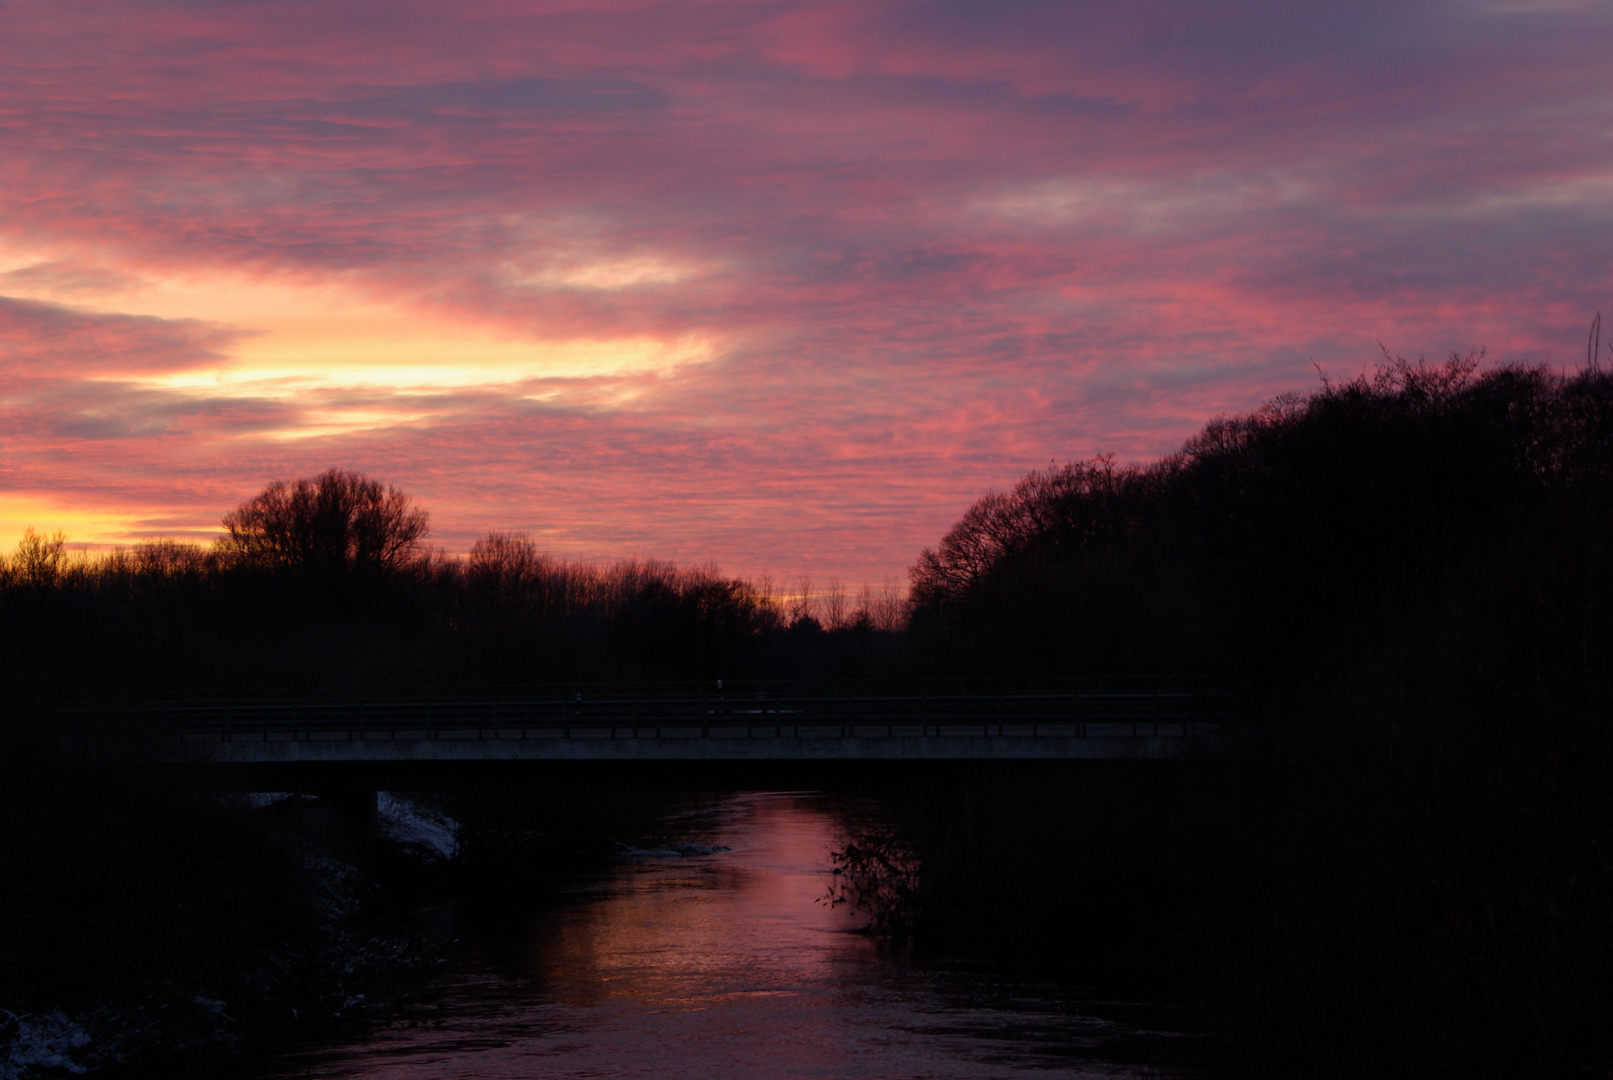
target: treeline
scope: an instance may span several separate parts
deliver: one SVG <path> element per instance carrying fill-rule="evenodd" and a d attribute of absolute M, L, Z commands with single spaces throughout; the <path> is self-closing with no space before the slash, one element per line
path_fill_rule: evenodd
<path fill-rule="evenodd" d="M 1613 377 L 1595 368 L 1571 375 L 1521 365 L 1485 368 L 1472 355 L 1435 366 L 1392 358 L 1374 374 L 1278 400 L 1251 414 L 1214 421 L 1171 457 L 1133 468 L 1102 458 L 1031 474 L 1010 493 L 985 497 L 913 568 L 913 651 L 920 667 L 1004 674 L 1208 673 L 1224 675 L 1244 689 L 1250 723 L 1233 733 L 1223 761 L 1071 770 L 961 770 L 941 789 L 921 785 L 904 793 L 897 849 L 916 852 L 924 867 L 899 919 L 933 942 L 972 937 L 1014 956 L 1062 956 L 1152 988 L 1175 987 L 1253 1070 L 1275 1076 L 1606 1076 L 1613 1058 L 1613 450 Z"/>
<path fill-rule="evenodd" d="M 1434 366 L 1392 358 L 1376 374 L 1277 399 L 1253 414 L 1215 420 L 1178 452 L 1150 465 L 1124 467 L 1105 457 L 1029 474 L 1011 493 L 984 497 L 912 570 L 915 626 L 932 658 L 1008 673 L 1229 672 L 1271 684 L 1304 666 L 1361 656 L 1396 637 L 1413 649 L 1428 640 L 1412 630 L 1456 604 L 1477 605 L 1504 621 L 1493 641 L 1511 656 L 1525 637 L 1516 619 L 1531 618 L 1540 649 L 1579 656 L 1582 689 L 1597 681 L 1586 662 L 1608 626 L 1600 593 L 1608 585 L 1609 525 L 1613 523 L 1613 390 L 1606 374 L 1556 375 L 1543 368 L 1507 366 L 1481 371 L 1478 354 Z"/>
<path fill-rule="evenodd" d="M 0 654 L 7 658 L 5 697 L 14 703 L 42 692 L 440 687 L 471 684 L 683 680 L 856 678 L 885 673 L 904 663 L 905 602 L 892 586 L 849 596 L 835 583 L 819 593 L 806 580 L 790 595 L 772 585 L 659 561 L 576 562 L 553 558 L 522 534 L 494 533 L 477 542 L 465 559 L 427 548 L 428 516 L 398 489 L 353 473 L 335 469 L 313 479 L 274 483 L 224 517 L 225 536 L 211 546 L 159 540 L 100 553 L 73 553 L 62 536 L 26 535 L 11 558 L 0 561 Z"/>

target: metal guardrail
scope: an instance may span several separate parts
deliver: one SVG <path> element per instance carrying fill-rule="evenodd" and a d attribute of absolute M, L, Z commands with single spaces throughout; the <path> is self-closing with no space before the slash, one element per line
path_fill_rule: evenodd
<path fill-rule="evenodd" d="M 184 741 L 311 741 L 388 739 L 753 738 L 947 736 L 1081 737 L 1176 734 L 1215 729 L 1238 713 L 1234 695 L 1180 690 L 1144 689 L 1059 693 L 938 694 L 728 694 L 720 692 L 649 697 L 636 694 L 403 698 L 144 698 L 63 700 L 52 709 L 66 723 L 132 725 L 169 734 Z"/>
<path fill-rule="evenodd" d="M 120 708 L 138 705 L 308 703 L 467 701 L 572 701 L 579 693 L 586 699 L 605 700 L 801 698 L 1036 695 L 1043 694 L 1184 693 L 1223 697 L 1238 688 L 1230 679 L 1212 676 L 1154 675 L 1150 676 L 1089 676 L 895 677 L 816 679 L 735 679 L 664 681 L 564 681 L 534 684 L 494 684 L 344 687 L 293 689 L 262 687 L 233 690 L 176 691 L 172 690 L 101 692 L 53 695 L 48 702 L 53 708 L 73 710 L 113 706 Z"/>

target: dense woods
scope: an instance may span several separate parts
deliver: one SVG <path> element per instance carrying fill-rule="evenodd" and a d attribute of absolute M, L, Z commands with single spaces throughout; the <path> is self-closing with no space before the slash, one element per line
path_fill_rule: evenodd
<path fill-rule="evenodd" d="M 1105 458 L 1029 475 L 1010 494 L 986 496 L 914 567 L 912 633 L 919 664 L 1006 674 L 1217 673 L 1243 687 L 1250 716 L 1219 763 L 1029 774 L 981 768 L 906 794 L 901 848 L 923 861 L 906 919 L 923 940 L 982 939 L 1011 956 L 1062 955 L 1151 987 L 1175 986 L 1253 1069 L 1275 1075 L 1542 1076 L 1613 1067 L 1613 866 L 1613 680 L 1613 378 L 1593 368 L 1571 376 L 1531 367 L 1482 368 L 1476 355 L 1433 366 L 1392 359 L 1374 374 L 1213 422 L 1175 454 L 1151 465 L 1125 468 Z"/>
<path fill-rule="evenodd" d="M 1600 605 L 1609 580 L 1607 528 L 1613 519 L 1613 392 L 1605 375 L 1558 376 L 1538 368 L 1501 367 L 1482 372 L 1477 354 L 1435 366 L 1394 359 L 1369 378 L 1325 386 L 1314 394 L 1280 398 L 1252 414 L 1213 421 L 1177 453 L 1148 466 L 1123 467 L 1103 458 L 1030 474 L 1011 493 L 983 498 L 912 571 L 917 630 L 931 656 L 1008 673 L 1233 672 L 1271 683 L 1305 666 L 1361 655 L 1460 604 L 1474 617 L 1500 616 L 1514 634 L 1518 617 L 1536 620 L 1526 654 L 1570 651 L 1580 658 L 1582 690 L 1596 681 L 1587 664 L 1607 626 Z"/>
<path fill-rule="evenodd" d="M 313 479 L 274 483 L 223 518 L 226 535 L 212 547 L 157 541 L 101 553 L 75 554 L 62 536 L 27 535 L 0 573 L 0 633 L 9 702 L 65 692 L 190 691 L 459 686 L 466 684 L 861 677 L 898 661 L 903 610 L 894 590 L 865 589 L 850 598 L 837 586 L 815 591 L 808 582 L 788 597 L 771 585 L 649 559 L 583 564 L 550 557 L 525 535 L 494 533 L 477 542 L 465 559 L 448 557 L 427 547 L 427 515 L 399 490 L 349 472 L 333 470 Z"/>

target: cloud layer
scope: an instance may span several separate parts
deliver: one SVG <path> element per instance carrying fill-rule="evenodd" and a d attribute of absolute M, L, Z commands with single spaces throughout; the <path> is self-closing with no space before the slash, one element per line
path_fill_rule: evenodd
<path fill-rule="evenodd" d="M 1138 458 L 1169 450 L 1205 418 L 1373 361 L 1379 340 L 1407 354 L 1487 345 L 1495 358 L 1574 361 L 1613 276 L 1613 99 L 1605 92 L 1613 9 L 1594 3 L 792 3 L 176 3 L 9 3 L 0 18 L 0 503 L 66 505 L 107 523 L 82 539 L 202 533 L 263 482 L 341 464 L 398 482 L 433 510 L 437 540 L 459 550 L 487 528 L 527 529 L 562 554 L 656 554 L 754 572 L 870 580 L 896 574 L 977 495 L 1045 462 L 1107 450 Z"/>

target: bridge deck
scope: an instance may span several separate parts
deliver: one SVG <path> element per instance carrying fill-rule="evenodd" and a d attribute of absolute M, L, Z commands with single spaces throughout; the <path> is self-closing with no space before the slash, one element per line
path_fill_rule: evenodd
<path fill-rule="evenodd" d="M 1211 747 L 1232 706 L 1224 695 L 1150 690 L 1130 692 L 1020 694 L 723 696 L 702 694 L 677 697 L 597 696 L 411 700 L 146 702 L 94 709 L 97 716 L 117 716 L 166 733 L 169 758 L 244 764 L 372 762 L 715 760 L 892 760 L 1168 758 Z"/>

